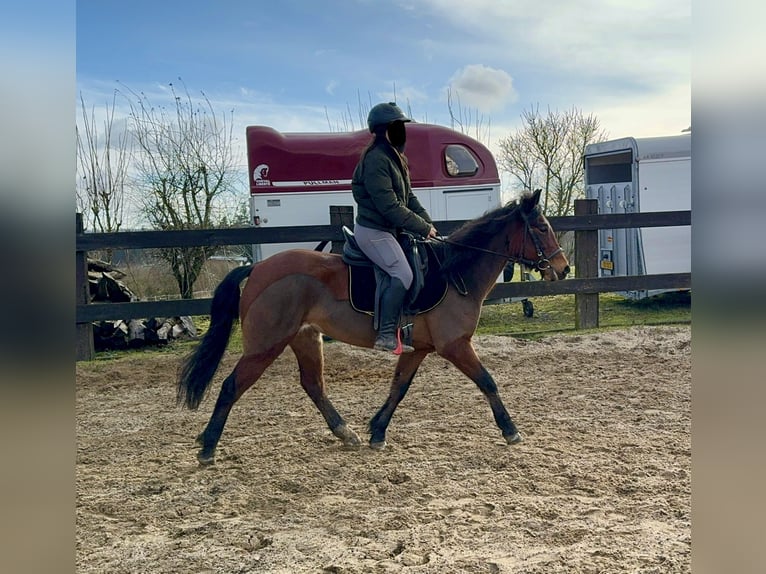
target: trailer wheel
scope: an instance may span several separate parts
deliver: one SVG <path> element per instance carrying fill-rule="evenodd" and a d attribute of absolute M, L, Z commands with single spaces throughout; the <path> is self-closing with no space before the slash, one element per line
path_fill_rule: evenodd
<path fill-rule="evenodd" d="M 534 315 L 534 307 L 532 302 L 527 299 L 522 300 L 523 313 L 525 317 L 530 318 Z"/>

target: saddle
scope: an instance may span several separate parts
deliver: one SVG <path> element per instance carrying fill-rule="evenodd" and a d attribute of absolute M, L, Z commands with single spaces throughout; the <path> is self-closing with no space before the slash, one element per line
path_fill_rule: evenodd
<path fill-rule="evenodd" d="M 429 311 L 437 306 L 445 297 L 447 290 L 447 282 L 440 272 L 440 261 L 432 243 L 417 240 L 414 236 L 408 233 L 402 233 L 397 238 L 413 271 L 413 281 L 404 303 L 403 314 L 411 316 Z M 367 257 L 358 246 L 352 230 L 343 225 L 343 232 L 345 240 L 341 259 L 349 266 L 349 290 L 351 307 L 359 312 L 377 316 L 381 284 L 389 279 L 388 275 L 371 261 Z"/>

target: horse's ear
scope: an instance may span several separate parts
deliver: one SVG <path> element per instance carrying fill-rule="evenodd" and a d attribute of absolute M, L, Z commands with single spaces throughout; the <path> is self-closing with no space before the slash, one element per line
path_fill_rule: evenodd
<path fill-rule="evenodd" d="M 543 189 L 539 188 L 529 195 L 524 196 L 522 200 L 522 207 L 525 212 L 531 212 L 539 203 L 540 198 L 542 190 Z"/>

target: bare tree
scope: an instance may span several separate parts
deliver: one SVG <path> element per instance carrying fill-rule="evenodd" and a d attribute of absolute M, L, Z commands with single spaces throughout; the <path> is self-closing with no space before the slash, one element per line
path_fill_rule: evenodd
<path fill-rule="evenodd" d="M 452 88 L 447 89 L 447 103 L 450 120 L 449 126 L 454 130 L 472 137 L 488 146 L 490 145 L 490 119 L 486 117 L 476 109 L 464 107 L 457 92 L 453 95 Z M 367 117 L 374 104 L 372 94 L 368 91 L 366 103 L 357 89 L 357 100 L 356 121 L 349 104 L 346 104 L 346 110 L 342 112 L 339 118 L 333 122 L 325 106 L 325 115 L 330 132 L 345 132 L 367 128 Z M 413 118 L 414 114 L 409 100 L 407 99 L 405 104 L 398 104 L 409 118 Z M 392 101 L 397 102 L 396 87 L 394 83 Z M 427 116 L 421 121 L 428 122 Z"/>
<path fill-rule="evenodd" d="M 356 114 L 353 113 L 350 104 L 346 102 L 346 109 L 342 112 L 337 120 L 333 121 L 330 117 L 327 107 L 325 105 L 325 115 L 328 125 L 328 130 L 335 133 L 355 131 L 356 130 L 367 129 L 367 118 L 369 111 L 373 105 L 371 92 L 367 93 L 367 102 L 363 101 L 359 90 L 357 90 L 357 107 Z M 353 116 L 356 115 L 356 120 Z"/>
<path fill-rule="evenodd" d="M 599 119 L 592 115 L 585 116 L 577 107 L 561 112 L 549 110 L 544 117 L 537 107 L 522 112 L 523 124 L 517 131 L 499 142 L 500 149 L 499 160 L 500 167 L 514 178 L 516 187 L 522 190 L 543 189 L 543 209 L 548 216 L 561 216 L 573 213 L 574 200 L 583 195 L 584 166 L 582 157 L 587 144 L 606 140 L 606 134 L 600 127 Z"/>
<path fill-rule="evenodd" d="M 160 230 L 208 229 L 216 226 L 225 214 L 225 208 L 217 209 L 218 205 L 227 193 L 234 191 L 239 176 L 233 150 L 233 120 L 224 113 L 218 114 L 204 92 L 200 102 L 194 102 L 185 86 L 180 95 L 170 83 L 173 102 L 170 108 L 152 106 L 146 95 L 128 90 L 133 133 L 138 149 L 134 164 L 136 172 L 142 212 L 153 227 Z M 159 249 L 159 256 L 169 263 L 182 297 L 186 299 L 193 297 L 193 285 L 201 274 L 209 249 L 201 247 Z"/>
<path fill-rule="evenodd" d="M 81 93 L 80 98 L 81 116 L 76 128 L 77 158 L 77 173 L 76 198 L 78 210 L 83 213 L 87 227 L 100 232 L 118 232 L 123 224 L 127 175 L 132 152 L 131 140 L 125 130 L 115 129 L 115 92 L 111 105 L 107 103 L 104 109 L 103 131 L 98 131 L 94 107 L 88 109 Z M 107 259 L 112 258 L 109 252 Z"/>

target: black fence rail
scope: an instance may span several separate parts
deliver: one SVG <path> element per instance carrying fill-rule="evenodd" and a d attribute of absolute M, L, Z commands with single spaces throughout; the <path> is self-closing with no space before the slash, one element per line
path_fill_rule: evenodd
<path fill-rule="evenodd" d="M 307 242 L 343 242 L 341 224 L 350 223 L 342 219 L 348 214 L 335 212 L 331 209 L 332 225 L 267 228 L 253 227 L 230 229 L 214 229 L 187 231 L 144 231 L 109 233 L 84 233 L 81 215 L 76 217 L 76 298 L 77 360 L 91 360 L 94 355 L 92 325 L 93 321 L 161 316 L 208 315 L 210 310 L 211 298 L 162 301 L 141 301 L 126 303 L 89 303 L 87 272 L 87 252 L 107 249 L 148 249 L 152 248 Z M 691 211 L 674 211 L 611 215 L 597 214 L 597 200 L 575 200 L 575 216 L 552 217 L 548 219 L 555 231 L 575 231 L 574 278 L 556 282 L 530 281 L 497 284 L 490 293 L 489 299 L 575 294 L 575 327 L 579 329 L 598 327 L 598 294 L 606 292 L 652 289 L 691 289 L 691 272 L 633 276 L 598 277 L 598 229 L 665 227 L 691 225 Z M 461 225 L 464 221 L 436 221 L 435 226 L 446 236 Z"/>

